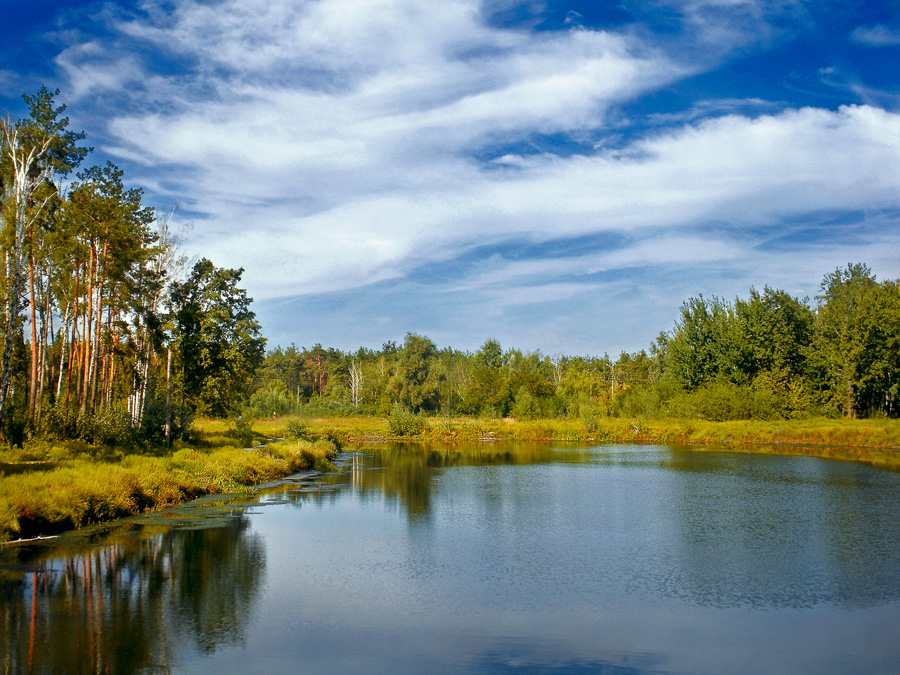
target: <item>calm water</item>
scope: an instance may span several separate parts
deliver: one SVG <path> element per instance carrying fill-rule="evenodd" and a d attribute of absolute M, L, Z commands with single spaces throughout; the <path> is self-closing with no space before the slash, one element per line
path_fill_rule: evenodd
<path fill-rule="evenodd" d="M 349 460 L 340 476 L 283 485 L 257 497 L 170 511 L 164 515 L 65 538 L 53 546 L 9 549 L 0 576 L 0 672 L 226 673 L 279 672 L 392 673 L 890 673 L 900 669 L 900 475 L 862 465 L 806 458 L 704 452 L 649 446 L 564 447 L 495 444 L 451 448 L 371 448 Z"/>

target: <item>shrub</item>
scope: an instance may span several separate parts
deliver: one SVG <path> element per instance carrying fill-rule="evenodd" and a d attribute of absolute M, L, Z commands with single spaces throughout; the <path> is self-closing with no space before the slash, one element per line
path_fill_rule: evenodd
<path fill-rule="evenodd" d="M 424 419 L 397 403 L 394 407 L 388 419 L 388 426 L 392 435 L 402 437 L 420 434 L 425 429 L 425 424 Z"/>
<path fill-rule="evenodd" d="M 512 416 L 517 419 L 528 420 L 537 419 L 540 415 L 540 409 L 538 403 L 535 398 L 523 384 L 517 391 L 511 411 Z"/>
<path fill-rule="evenodd" d="M 161 440 L 165 438 L 166 409 L 164 400 L 154 399 L 147 404 L 141 426 L 141 431 L 144 437 L 149 440 Z M 186 406 L 172 402 L 172 440 L 178 439 L 187 440 L 190 434 L 193 417 L 192 411 Z"/>
<path fill-rule="evenodd" d="M 49 438 L 61 440 L 77 438 L 78 426 L 78 414 L 77 409 L 67 407 L 64 403 L 58 402 L 55 405 L 44 413 L 41 420 L 41 434 Z"/>
<path fill-rule="evenodd" d="M 125 409 L 117 406 L 108 406 L 100 409 L 92 415 L 88 414 L 80 414 L 77 419 L 76 426 L 77 437 L 90 443 L 131 448 L 136 446 L 140 439 L 139 430 L 132 426 L 130 418 Z"/>

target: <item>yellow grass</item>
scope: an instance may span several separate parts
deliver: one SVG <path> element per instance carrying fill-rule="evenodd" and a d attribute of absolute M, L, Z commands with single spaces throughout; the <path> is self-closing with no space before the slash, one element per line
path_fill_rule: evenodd
<path fill-rule="evenodd" d="M 236 492 L 306 469 L 330 470 L 338 449 L 328 441 L 293 440 L 276 443 L 255 449 L 246 449 L 227 445 L 217 439 L 218 425 L 211 425 L 206 437 L 197 447 L 176 449 L 162 456 L 120 453 L 113 460 L 99 460 L 81 457 L 71 458 L 63 446 L 52 446 L 46 451 L 60 458 L 52 468 L 0 477 L 0 541 L 48 534 L 168 506 L 200 495 Z"/>

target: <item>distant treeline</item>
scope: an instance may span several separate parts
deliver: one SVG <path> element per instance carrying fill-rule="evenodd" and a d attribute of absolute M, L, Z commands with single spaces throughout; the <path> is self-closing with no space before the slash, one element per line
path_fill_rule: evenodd
<path fill-rule="evenodd" d="M 224 415 L 234 412 L 248 393 L 256 367 L 262 363 L 265 345 L 245 292 L 237 286 L 242 270 L 218 269 L 205 258 L 193 265 L 178 252 L 181 236 L 170 227 L 170 214 L 161 214 L 143 204 L 143 190 L 124 186 L 123 172 L 111 163 L 79 170 L 68 183 L 63 180 L 80 166 L 91 150 L 80 145 L 86 134 L 70 131 L 64 106 L 55 106 L 53 94 L 43 87 L 36 95 L 24 97 L 31 114 L 22 120 L 0 119 L 0 246 L 4 260 L 0 274 L 0 429 L 5 441 L 17 443 L 33 433 L 123 445 L 183 429 L 193 413 Z"/>
<path fill-rule="evenodd" d="M 260 415 L 295 413 L 341 414 L 354 413 L 388 415 L 399 409 L 428 414 L 456 414 L 527 419 L 550 417 L 598 418 L 603 416 L 704 418 L 710 420 L 798 418 L 816 416 L 874 417 L 898 415 L 898 377 L 900 373 L 900 288 L 897 281 L 878 282 L 866 264 L 852 264 L 826 275 L 813 303 L 768 287 L 732 301 L 702 296 L 686 300 L 672 330 L 660 333 L 648 350 L 603 357 L 555 356 L 504 348 L 495 340 L 488 340 L 474 353 L 438 348 L 429 338 L 410 333 L 401 345 L 389 341 L 378 351 L 362 348 L 351 354 L 317 345 L 311 349 L 281 348 L 268 352 L 249 404 Z"/>

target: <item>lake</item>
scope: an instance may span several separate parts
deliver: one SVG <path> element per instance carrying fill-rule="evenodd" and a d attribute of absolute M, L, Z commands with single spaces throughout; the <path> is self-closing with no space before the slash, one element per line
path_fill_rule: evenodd
<path fill-rule="evenodd" d="M 813 458 L 705 451 L 659 446 L 494 443 L 463 445 L 373 445 L 345 455 L 341 473 L 283 482 L 256 495 L 212 499 L 38 544 L 0 547 L 0 672 L 225 673 L 271 672 L 400 673 L 900 673 L 900 475 L 861 464 Z"/>

